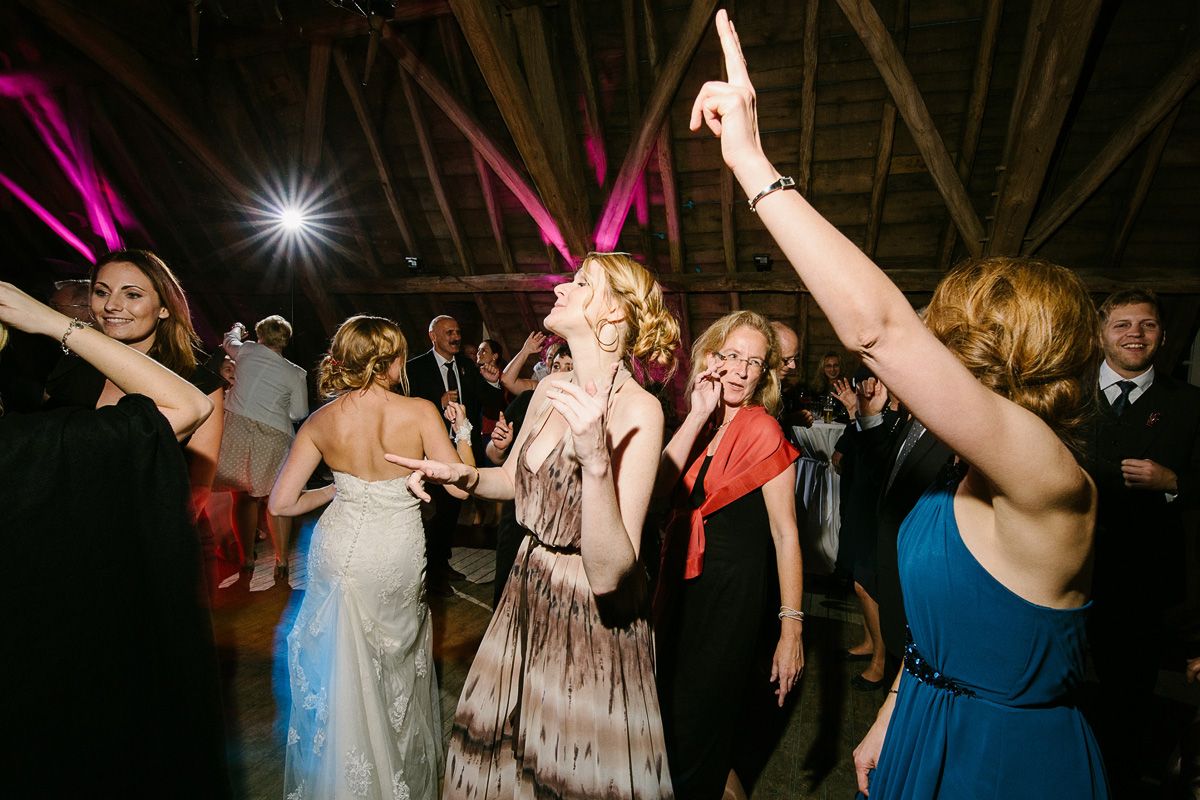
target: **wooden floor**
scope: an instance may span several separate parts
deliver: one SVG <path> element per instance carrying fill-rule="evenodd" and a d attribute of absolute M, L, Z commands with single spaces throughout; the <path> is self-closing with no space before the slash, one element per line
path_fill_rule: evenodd
<path fill-rule="evenodd" d="M 861 636 L 860 618 L 846 602 L 809 592 L 805 597 L 805 636 L 806 670 L 798 692 L 787 711 L 787 725 L 768 757 L 751 795 L 756 800 L 794 800 L 854 797 L 854 780 L 851 751 L 868 728 L 883 697 L 883 691 L 862 693 L 849 688 L 849 680 L 864 665 L 842 661 L 837 655 Z M 213 613 L 228 686 L 229 750 L 237 798 L 282 798 L 283 745 L 288 705 L 288 686 L 284 641 L 304 592 L 276 586 L 265 591 L 252 591 L 245 579 L 219 592 Z M 445 733 L 447 737 L 455 706 L 477 646 L 490 619 L 494 552 L 487 549 L 456 548 L 453 563 L 468 579 L 454 583 L 454 597 L 433 600 L 434 645 Z M 301 549 L 307 545 L 307 529 L 299 541 Z"/>

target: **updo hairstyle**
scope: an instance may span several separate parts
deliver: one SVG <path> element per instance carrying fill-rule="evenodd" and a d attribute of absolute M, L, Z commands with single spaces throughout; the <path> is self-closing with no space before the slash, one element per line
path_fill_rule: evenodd
<path fill-rule="evenodd" d="M 405 360 L 407 352 L 406 340 L 398 325 L 390 319 L 375 316 L 357 315 L 346 319 L 334 334 L 327 354 L 321 359 L 318 369 L 318 393 L 325 397 L 336 397 L 351 391 L 365 390 L 381 378 L 396 359 Z M 409 390 L 406 372 L 402 369 L 400 380 L 401 392 L 407 396 Z"/>
<path fill-rule="evenodd" d="M 1099 360 L 1099 319 L 1094 305 L 1078 274 L 1066 268 L 1040 259 L 1019 257 L 992 257 L 963 261 L 941 280 L 927 309 L 925 324 L 987 388 L 1039 416 L 1074 453 L 1081 454 L 1083 427 L 1087 424 L 1094 406 Z"/>
<path fill-rule="evenodd" d="M 622 312 L 625 323 L 624 340 L 617 343 L 639 384 L 647 381 L 666 382 L 675 371 L 680 337 L 679 323 L 666 307 L 661 289 L 647 269 L 626 254 L 593 252 L 584 257 L 583 264 L 593 262 L 604 274 L 612 297 Z M 602 335 L 597 325 L 597 339 L 604 348 L 611 337 Z"/>
<path fill-rule="evenodd" d="M 777 416 L 782 404 L 781 388 L 778 371 L 782 364 L 781 351 L 778 336 L 769 320 L 754 311 L 740 310 L 720 318 L 713 323 L 694 341 L 691 353 L 691 368 L 688 384 L 689 392 L 698 375 L 707 369 L 705 356 L 719 352 L 727 339 L 736 329 L 744 327 L 757 331 L 765 337 L 767 342 L 766 365 L 760 375 L 754 392 L 743 400 L 742 406 L 761 405 L 772 416 Z"/>

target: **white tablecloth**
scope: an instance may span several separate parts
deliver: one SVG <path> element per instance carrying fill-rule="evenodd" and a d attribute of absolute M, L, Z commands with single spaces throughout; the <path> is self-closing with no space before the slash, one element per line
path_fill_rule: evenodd
<path fill-rule="evenodd" d="M 792 429 L 804 452 L 797 465 L 796 496 L 805 571 L 827 574 L 833 571 L 837 554 L 840 523 L 840 477 L 831 467 L 830 460 L 837 442 L 845 429 L 845 424 L 815 422 L 811 428 L 797 426 Z"/>

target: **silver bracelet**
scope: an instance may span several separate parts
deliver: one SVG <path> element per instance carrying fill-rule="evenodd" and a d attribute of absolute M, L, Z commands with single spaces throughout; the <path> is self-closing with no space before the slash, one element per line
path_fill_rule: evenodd
<path fill-rule="evenodd" d="M 72 318 L 66 330 L 60 340 L 60 345 L 63 353 L 69 355 L 71 352 L 67 344 L 68 337 L 76 330 L 88 327 L 91 327 L 91 323 L 87 323 L 83 322 L 77 318 Z"/>
<path fill-rule="evenodd" d="M 804 612 L 785 606 L 781 606 L 778 615 L 779 620 L 788 619 L 794 619 L 802 622 L 805 616 Z"/>
<path fill-rule="evenodd" d="M 773 182 L 748 201 L 752 213 L 756 213 L 756 205 L 765 197 L 777 191 L 789 189 L 796 189 L 796 185 L 795 181 L 792 177 L 784 176 Z"/>

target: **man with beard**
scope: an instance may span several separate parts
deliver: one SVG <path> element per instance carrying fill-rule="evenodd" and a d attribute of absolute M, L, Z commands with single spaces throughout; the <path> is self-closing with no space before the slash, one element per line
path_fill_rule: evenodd
<path fill-rule="evenodd" d="M 1093 596 L 1095 604 L 1089 635 L 1093 660 L 1102 685 L 1096 725 L 1116 797 L 1141 796 L 1138 781 L 1147 764 L 1147 745 L 1152 743 L 1153 691 L 1168 638 L 1164 618 L 1166 609 L 1184 599 L 1185 568 L 1182 510 L 1197 503 L 1200 475 L 1200 389 L 1157 372 L 1152 364 L 1164 337 L 1159 301 L 1152 291 L 1123 290 L 1110 295 L 1100 307 L 1103 361 L 1099 369 L 1098 417 L 1089 446 L 1090 471 L 1099 487 Z"/>

